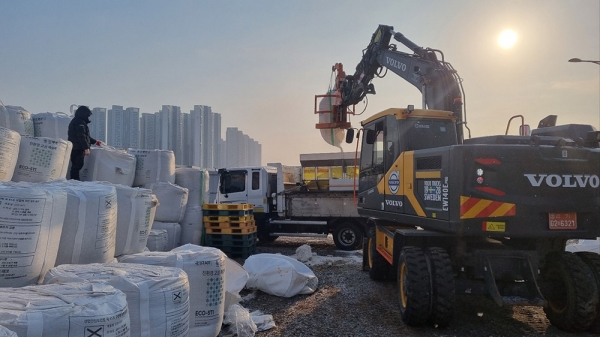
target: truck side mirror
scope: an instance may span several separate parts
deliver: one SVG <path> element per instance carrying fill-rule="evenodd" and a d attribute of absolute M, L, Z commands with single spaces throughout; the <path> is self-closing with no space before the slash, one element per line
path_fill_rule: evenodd
<path fill-rule="evenodd" d="M 354 136 L 354 129 L 351 128 L 346 130 L 346 138 L 345 140 L 347 144 L 351 144 L 353 142 Z"/>
<path fill-rule="evenodd" d="M 530 136 L 531 134 L 531 129 L 530 125 L 526 124 L 525 125 L 521 125 L 519 128 L 519 135 L 522 136 Z"/>

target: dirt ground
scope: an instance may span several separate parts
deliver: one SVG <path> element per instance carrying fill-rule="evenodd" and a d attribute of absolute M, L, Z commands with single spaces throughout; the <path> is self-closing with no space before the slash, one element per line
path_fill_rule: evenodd
<path fill-rule="evenodd" d="M 279 253 L 290 256 L 303 244 L 309 244 L 313 252 L 320 256 L 348 257 L 332 263 L 318 264 L 312 268 L 319 280 L 319 286 L 316 292 L 310 295 L 298 295 L 291 298 L 275 297 L 259 291 L 243 290 L 241 294 L 247 298 L 240 304 L 250 311 L 259 310 L 266 314 L 273 315 L 276 326 L 269 330 L 255 333 L 257 337 L 298 336 L 405 336 L 409 337 L 434 336 L 440 337 L 461 336 L 574 336 L 587 337 L 596 335 L 585 333 L 574 334 L 561 331 L 552 326 L 546 318 L 542 308 L 536 307 L 498 307 L 490 298 L 462 295 L 457 297 L 454 320 L 449 327 L 442 329 L 426 326 L 417 328 L 406 326 L 401 320 L 398 305 L 396 282 L 376 282 L 370 279 L 368 273 L 361 270 L 362 251 L 348 252 L 337 250 L 330 236 L 326 239 L 302 238 L 279 238 L 274 243 L 257 247 L 257 253 Z"/>

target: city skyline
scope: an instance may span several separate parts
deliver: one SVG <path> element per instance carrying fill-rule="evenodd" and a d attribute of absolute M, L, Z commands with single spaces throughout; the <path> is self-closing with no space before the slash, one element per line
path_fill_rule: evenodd
<path fill-rule="evenodd" d="M 140 113 L 140 109 L 136 107 L 126 107 L 112 104 L 111 108 L 93 107 L 90 126 L 90 135 L 112 147 L 124 149 L 130 148 L 170 150 L 174 152 L 177 165 L 194 166 L 206 168 L 217 168 L 239 166 L 262 166 L 262 145 L 236 127 L 226 127 L 226 138 L 222 139 L 221 113 L 213 112 L 211 106 L 201 105 L 194 105 L 193 109 L 188 112 L 183 112 L 181 107 L 173 105 L 162 105 L 159 111 L 152 113 Z"/>

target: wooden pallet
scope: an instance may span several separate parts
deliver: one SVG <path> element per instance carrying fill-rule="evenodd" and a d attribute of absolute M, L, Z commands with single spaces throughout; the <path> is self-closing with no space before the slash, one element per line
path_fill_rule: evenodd
<path fill-rule="evenodd" d="M 229 228 L 248 228 L 255 227 L 255 222 L 253 219 L 252 221 L 240 222 L 204 222 L 204 227 L 207 228 L 224 228 L 222 229 Z"/>
<path fill-rule="evenodd" d="M 241 216 L 233 215 L 231 216 L 204 216 L 203 219 L 204 222 L 230 222 L 234 223 L 239 222 L 246 222 L 254 220 L 254 216 L 252 215 L 243 215 Z"/>
<path fill-rule="evenodd" d="M 203 206 L 203 210 L 250 210 L 254 208 L 253 204 L 204 204 Z"/>
<path fill-rule="evenodd" d="M 255 225 L 254 227 L 244 228 L 205 228 L 207 234 L 247 234 L 252 233 L 257 231 L 257 229 Z"/>

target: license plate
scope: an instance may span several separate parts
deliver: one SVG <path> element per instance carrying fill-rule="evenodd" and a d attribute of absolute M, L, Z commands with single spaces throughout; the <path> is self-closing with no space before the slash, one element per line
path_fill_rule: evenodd
<path fill-rule="evenodd" d="M 549 213 L 549 229 L 554 230 L 568 230 L 577 229 L 577 218 L 576 213 Z"/>

